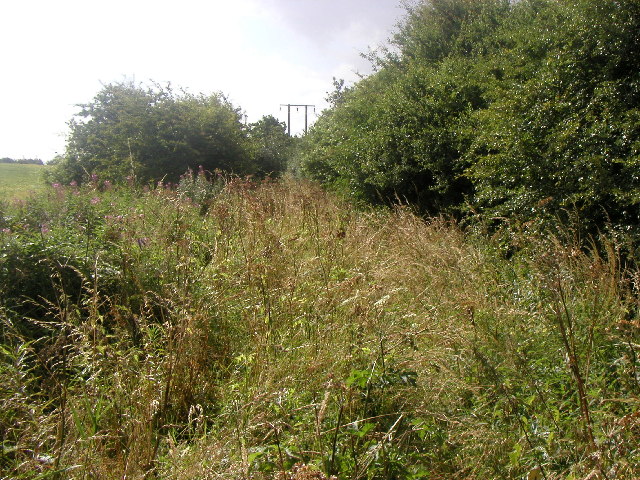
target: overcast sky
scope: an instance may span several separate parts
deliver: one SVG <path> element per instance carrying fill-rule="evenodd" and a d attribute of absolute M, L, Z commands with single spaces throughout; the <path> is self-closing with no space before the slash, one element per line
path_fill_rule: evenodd
<path fill-rule="evenodd" d="M 286 109 L 279 104 L 315 104 L 317 114 L 326 106 L 324 99 L 335 77 L 352 82 L 357 79 L 355 72 L 369 74 L 369 64 L 359 54 L 386 43 L 404 13 L 399 0 L 183 0 L 176 2 L 161 0 L 21 0 L 3 2 L 0 6 L 0 51 L 2 55 L 0 82 L 0 157 L 49 159 L 64 151 L 67 123 L 78 110 L 77 104 L 90 102 L 103 84 L 125 80 L 167 82 L 195 93 L 224 92 L 234 105 L 245 110 L 250 122 L 269 114 L 286 121 Z M 292 131 L 299 132 L 304 126 L 303 109 L 292 114 Z"/>

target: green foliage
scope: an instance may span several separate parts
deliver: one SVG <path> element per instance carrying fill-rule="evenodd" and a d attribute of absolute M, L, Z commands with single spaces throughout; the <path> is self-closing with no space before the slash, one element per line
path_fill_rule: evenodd
<path fill-rule="evenodd" d="M 278 121 L 275 117 L 270 115 L 262 118 L 258 121 L 249 125 L 248 134 L 253 146 L 254 152 L 252 155 L 256 164 L 257 173 L 262 176 L 268 175 L 275 176 L 280 175 L 286 171 L 293 153 L 294 143 L 294 139 L 287 134 L 286 124 Z"/>
<path fill-rule="evenodd" d="M 123 82 L 104 86 L 91 103 L 81 105 L 81 110 L 71 122 L 67 149 L 63 159 L 56 164 L 51 179 L 62 183 L 81 182 L 94 173 L 118 182 L 131 177 L 144 183 L 158 180 L 177 181 L 180 175 L 189 169 L 196 170 L 200 165 L 208 170 L 223 169 L 241 174 L 254 172 L 248 139 L 240 120 L 240 112 L 220 94 L 208 96 L 174 92 L 170 86 L 145 89 L 132 83 Z"/>
<path fill-rule="evenodd" d="M 470 182 L 463 175 L 467 165 L 462 156 L 470 144 L 472 135 L 465 127 L 471 112 L 485 106 L 483 80 L 474 74 L 474 63 L 466 57 L 474 54 L 466 45 L 478 36 L 484 39 L 496 28 L 496 15 L 507 8 L 505 2 L 497 1 L 472 2 L 444 1 L 421 5 L 410 11 L 404 28 L 397 34 L 394 42 L 399 52 L 380 60 L 382 67 L 378 72 L 340 95 L 340 100 L 316 122 L 311 133 L 304 169 L 311 177 L 332 185 L 354 197 L 373 202 L 410 202 L 431 213 L 454 212 L 472 192 Z"/>
<path fill-rule="evenodd" d="M 5 158 L 0 158 L 0 163 L 19 164 L 42 165 L 45 163 L 40 159 L 14 159 L 7 157 L 3 157 Z"/>
<path fill-rule="evenodd" d="M 369 202 L 408 202 L 429 213 L 479 214 L 484 220 L 507 219 L 513 226 L 525 222 L 542 226 L 578 218 L 583 233 L 595 234 L 608 226 L 637 235 L 639 189 L 638 176 L 640 81 L 638 63 L 640 12 L 636 0 L 619 1 L 525 0 L 517 2 L 494 0 L 425 0 L 410 8 L 386 55 L 375 60 L 377 71 L 344 92 L 336 89 L 337 100 L 317 121 L 308 138 L 302 169 L 311 177 L 355 198 Z"/>
<path fill-rule="evenodd" d="M 520 248 L 507 261 L 494 240 L 473 236 L 442 220 L 423 221 L 404 208 L 359 212 L 312 184 L 288 180 L 259 182 L 203 170 L 185 175 L 175 189 L 164 185 L 145 190 L 117 187 L 99 179 L 79 187 L 58 185 L 27 201 L 4 205 L 0 221 L 0 421 L 3 448 L 0 466 L 12 479 L 54 475 L 64 478 L 211 478 L 319 478 L 417 479 L 452 478 L 585 478 L 590 475 L 634 479 L 640 466 L 639 368 L 638 272 L 621 266 L 621 244 L 610 242 L 600 252 L 546 236 L 517 238 Z"/>
<path fill-rule="evenodd" d="M 487 52 L 481 47 L 487 43 L 497 27 L 508 13 L 510 1 L 506 0 L 431 0 L 419 2 L 409 9 L 404 23 L 394 37 L 393 44 L 399 51 L 399 56 L 391 56 L 392 60 L 402 63 L 416 62 L 429 66 L 434 66 L 450 57 L 476 56 Z"/>
<path fill-rule="evenodd" d="M 574 211 L 581 217 L 586 231 L 593 231 L 609 222 L 616 226 L 634 229 L 639 217 L 638 202 L 640 195 L 637 171 L 640 133 L 638 119 L 640 77 L 636 56 L 630 53 L 640 48 L 638 33 L 640 13 L 636 2 L 552 2 L 541 7 L 540 2 L 523 2 L 513 13 L 518 35 L 511 49 L 500 54 L 502 80 L 491 106 L 477 115 L 475 126 L 478 132 L 470 156 L 472 166 L 469 173 L 476 183 L 478 204 L 490 214 L 504 216 L 520 215 L 527 219 L 546 219 Z M 504 38 L 513 31 L 512 27 L 503 33 Z"/>

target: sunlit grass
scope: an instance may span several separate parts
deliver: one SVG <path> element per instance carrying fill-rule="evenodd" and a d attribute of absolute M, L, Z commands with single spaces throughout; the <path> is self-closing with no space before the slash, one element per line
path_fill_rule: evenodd
<path fill-rule="evenodd" d="M 18 164 L 0 163 L 0 199 L 8 200 L 13 199 L 23 199 L 35 192 L 42 190 L 44 186 L 43 174 L 47 166 L 26 164 Z"/>

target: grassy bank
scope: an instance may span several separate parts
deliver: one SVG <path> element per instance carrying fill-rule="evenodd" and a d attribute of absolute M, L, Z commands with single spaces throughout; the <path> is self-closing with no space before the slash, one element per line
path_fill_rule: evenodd
<path fill-rule="evenodd" d="M 41 165 L 0 163 L 0 199 L 24 198 L 35 192 L 42 190 L 43 186 L 43 180 L 42 176 L 46 167 Z"/>
<path fill-rule="evenodd" d="M 407 210 L 358 212 L 311 184 L 289 181 L 258 184 L 220 177 L 209 183 L 202 176 L 184 180 L 178 190 L 160 188 L 147 192 L 115 189 L 98 181 L 82 189 L 57 187 L 2 213 L 0 229 L 0 287 L 3 291 L 0 416 L 3 446 L 2 469 L 10 478 L 322 478 L 333 475 L 346 479 L 555 479 L 636 478 L 640 463 L 637 436 L 640 432 L 638 359 L 637 272 L 621 268 L 614 244 L 601 255 L 557 239 L 520 239 L 519 253 L 507 260 L 489 239 L 472 236 L 443 220 L 422 221 Z"/>

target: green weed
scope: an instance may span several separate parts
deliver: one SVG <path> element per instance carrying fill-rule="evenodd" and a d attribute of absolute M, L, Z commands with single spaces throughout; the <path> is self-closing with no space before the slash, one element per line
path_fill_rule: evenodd
<path fill-rule="evenodd" d="M 312 184 L 290 180 L 258 182 L 202 173 L 185 177 L 178 188 L 159 186 L 148 191 L 114 187 L 98 180 L 81 188 L 56 186 L 31 199 L 6 206 L 0 237 L 0 286 L 2 290 L 1 417 L 3 449 L 2 468 L 12 478 L 288 478 L 412 479 L 525 478 L 634 478 L 640 466 L 639 377 L 638 272 L 624 269 L 616 243 L 599 250 L 548 238 L 513 239 L 518 245 L 508 260 L 490 239 L 467 233 L 445 219 L 422 220 L 402 206 L 393 211 L 356 211 Z"/>

